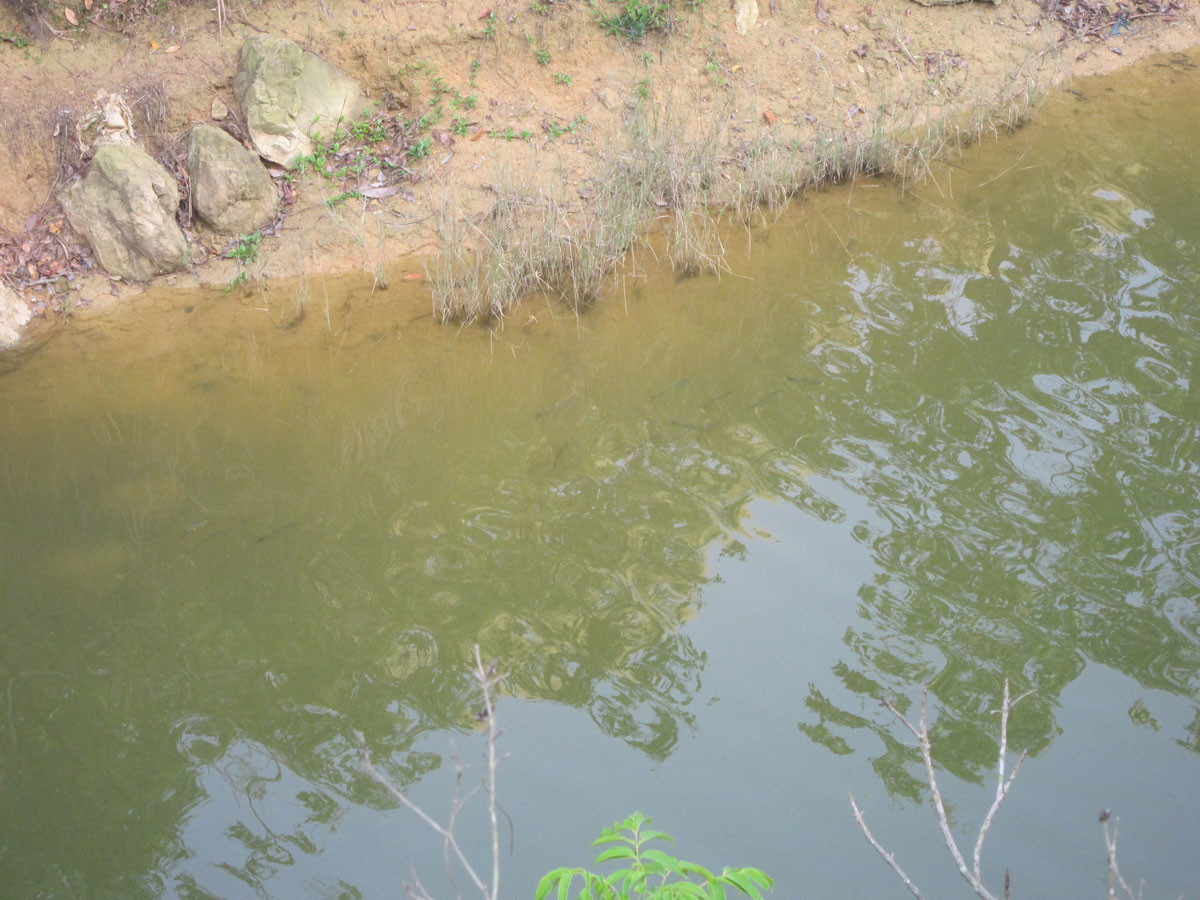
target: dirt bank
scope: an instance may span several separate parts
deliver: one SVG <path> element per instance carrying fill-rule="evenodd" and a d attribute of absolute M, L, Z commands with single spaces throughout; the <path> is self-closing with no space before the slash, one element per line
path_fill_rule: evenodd
<path fill-rule="evenodd" d="M 597 18 L 648 9 L 640 0 L 439 1 L 296 0 L 225 5 L 224 28 L 205 5 L 168 7 L 119 28 L 113 19 L 91 18 L 83 3 L 42 20 L 41 36 L 6 7 L 0 9 L 0 274 L 45 316 L 137 290 L 100 276 L 56 208 L 53 197 L 73 151 L 68 123 L 87 113 L 98 90 L 122 91 L 140 116 L 141 136 L 160 154 L 180 153 L 188 128 L 236 106 L 231 88 L 238 49 L 244 36 L 260 31 L 289 37 L 346 70 L 386 111 L 423 122 L 428 143 L 406 160 L 411 172 L 394 192 L 361 190 L 368 173 L 335 180 L 311 174 L 282 185 L 286 213 L 248 259 L 230 259 L 231 242 L 192 224 L 193 272 L 167 277 L 177 286 L 229 285 L 245 267 L 251 280 L 359 270 L 380 276 L 394 260 L 435 253 L 450 233 L 481 241 L 499 193 L 516 184 L 585 208 L 626 129 L 628 109 L 651 98 L 686 124 L 720 121 L 725 142 L 745 146 L 763 137 L 797 146 L 822 133 L 854 134 L 882 120 L 915 123 L 987 102 L 1011 73 L 1027 69 L 1041 79 L 1101 73 L 1154 53 L 1191 47 L 1198 33 L 1192 8 L 1134 7 L 1124 19 L 1081 17 L 1088 4 L 1059 7 L 1058 19 L 1030 0 L 925 7 L 903 0 L 760 0 L 758 22 L 739 35 L 733 11 L 721 0 L 671 7 L 668 34 L 651 29 L 637 41 L 609 34 Z M 1074 16 L 1075 35 L 1061 20 Z"/>

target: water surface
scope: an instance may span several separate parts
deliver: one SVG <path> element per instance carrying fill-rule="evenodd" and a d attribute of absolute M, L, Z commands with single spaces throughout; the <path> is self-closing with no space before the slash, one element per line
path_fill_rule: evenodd
<path fill-rule="evenodd" d="M 681 856 L 766 868 L 782 897 L 905 896 L 853 826 L 845 795 L 854 790 L 876 831 L 930 896 L 960 891 L 928 808 L 916 756 L 878 700 L 912 705 L 928 683 L 936 709 L 935 749 L 958 830 L 968 836 L 989 802 L 1001 684 L 1035 692 L 1013 713 L 1011 746 L 1032 754 L 988 842 L 986 871 L 996 884 L 1010 868 L 1016 895 L 1099 896 L 1104 859 L 1096 812 L 1111 806 L 1121 815 L 1123 867 L 1159 897 L 1200 890 L 1195 836 L 1200 830 L 1200 229 L 1195 148 L 1200 81 L 1194 58 L 1169 57 L 1056 97 L 1034 127 L 975 149 L 915 190 L 872 181 L 809 196 L 766 233 L 731 233 L 733 277 L 676 281 L 668 270 L 624 279 L 608 302 L 580 318 L 537 302 L 498 333 L 433 325 L 417 292 L 314 279 L 264 294 L 156 294 L 106 316 L 83 317 L 38 349 L 7 359 L 0 380 L 0 704 L 0 887 L 11 897 L 398 897 L 412 861 L 431 885 L 442 877 L 438 844 L 362 772 L 359 730 L 392 778 L 437 812 L 450 806 L 456 747 L 476 782 L 480 747 L 470 663 L 475 643 L 509 675 L 501 702 L 506 896 L 526 896 L 546 869 L 589 861 L 588 843 L 601 826 L 640 807 L 678 837 Z M 464 840 L 482 853 L 482 808 L 464 812 Z"/>

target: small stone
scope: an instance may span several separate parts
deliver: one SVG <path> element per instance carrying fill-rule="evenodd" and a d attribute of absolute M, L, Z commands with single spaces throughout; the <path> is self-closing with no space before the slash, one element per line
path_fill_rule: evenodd
<path fill-rule="evenodd" d="M 739 35 L 745 36 L 757 23 L 759 16 L 757 0 L 734 0 L 735 20 L 735 28 Z"/>
<path fill-rule="evenodd" d="M 212 102 L 211 109 L 211 116 L 213 120 L 220 121 L 226 119 L 230 112 L 230 109 L 220 97 L 215 97 Z"/>
<path fill-rule="evenodd" d="M 31 317 L 31 313 L 24 300 L 0 281 L 0 351 L 16 346 L 19 342 L 23 329 Z"/>
<path fill-rule="evenodd" d="M 609 88 L 603 88 L 598 93 L 598 98 L 601 104 L 608 110 L 614 110 L 620 107 L 620 99 L 613 90 Z"/>

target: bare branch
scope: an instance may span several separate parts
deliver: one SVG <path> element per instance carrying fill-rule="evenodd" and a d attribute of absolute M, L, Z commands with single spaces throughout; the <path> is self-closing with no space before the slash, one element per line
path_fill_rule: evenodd
<path fill-rule="evenodd" d="M 500 864 L 499 833 L 497 814 L 496 768 L 496 741 L 498 737 L 494 705 L 491 689 L 500 680 L 495 665 L 485 668 L 481 656 L 479 645 L 474 646 L 476 665 L 476 674 L 483 695 L 487 734 L 487 758 L 488 768 L 486 785 L 491 833 L 493 867 L 492 871 L 491 898 L 495 900 L 499 895 Z"/>
<path fill-rule="evenodd" d="M 1006 678 L 1000 711 L 1001 729 L 997 766 L 997 781 L 994 799 L 981 824 L 973 849 L 972 867 L 968 866 L 951 828 L 934 767 L 928 721 L 929 686 L 923 688 L 918 725 L 914 725 L 887 700 L 883 704 L 917 740 L 943 841 L 960 874 L 980 900 L 999 900 L 984 886 L 982 878 L 982 854 L 985 841 L 995 816 L 1019 772 L 1026 755 L 1023 752 L 1006 778 L 1008 719 L 1011 709 L 1028 694 L 1023 694 L 1015 700 L 1011 699 L 1009 683 Z M 895 861 L 893 856 L 882 847 L 868 830 L 862 815 L 851 795 L 851 804 L 856 820 L 867 839 L 914 895 L 920 897 L 919 891 Z M 1004 897 L 1009 897 L 1010 879 L 1006 870 Z M 1140 900 L 1131 896 L 1128 900 Z"/>
<path fill-rule="evenodd" d="M 1117 858 L 1117 840 L 1119 828 L 1119 819 L 1115 821 L 1111 833 L 1107 822 L 1108 814 L 1101 814 L 1101 820 L 1106 848 L 1107 868 L 1106 887 L 1109 900 L 1121 900 L 1115 888 L 1119 887 L 1128 900 L 1143 900 L 1143 889 L 1140 884 L 1136 896 L 1121 874 L 1119 868 Z"/>
<path fill-rule="evenodd" d="M 897 863 L 893 854 L 885 850 L 872 834 L 866 824 L 863 815 L 857 806 L 854 796 L 850 793 L 849 798 L 853 814 L 861 830 L 871 845 L 910 891 L 917 900 L 924 900 L 922 893 Z"/>
<path fill-rule="evenodd" d="M 932 758 L 931 745 L 928 728 L 928 685 L 922 691 L 920 728 L 917 734 L 919 746 L 921 751 L 938 821 L 944 842 L 960 873 L 981 900 L 997 900 L 973 875 L 967 865 L 951 829 L 942 796 L 937 781 Z"/>
<path fill-rule="evenodd" d="M 1008 719 L 1011 711 L 1019 702 L 1034 692 L 1028 691 L 1011 701 L 1009 681 L 1005 679 L 1002 705 L 1000 710 L 1001 720 L 1001 729 L 997 768 L 997 780 L 995 797 L 981 825 L 973 853 L 974 873 L 975 880 L 981 883 L 981 861 L 983 845 L 995 815 L 1006 796 L 1028 753 L 1023 751 L 1006 781 L 1005 772 L 1007 752 Z"/>
<path fill-rule="evenodd" d="M 500 868 L 499 833 L 497 813 L 497 763 L 496 742 L 499 736 L 495 713 L 494 688 L 502 679 L 494 664 L 484 667 L 478 644 L 474 648 L 476 678 L 483 698 L 483 707 L 477 717 L 485 726 L 487 771 L 481 785 L 463 794 L 462 789 L 463 766 L 456 752 L 454 757 L 456 776 L 454 799 L 446 826 L 442 825 L 392 783 L 375 765 L 363 733 L 354 732 L 362 749 L 364 770 L 403 806 L 418 816 L 429 828 L 442 837 L 445 867 L 457 896 L 461 896 L 454 882 L 454 860 L 463 869 L 483 900 L 497 900 L 499 893 Z M 491 834 L 491 865 L 490 883 L 484 881 L 469 860 L 455 837 L 455 827 L 459 813 L 474 794 L 481 788 L 487 793 Z M 414 870 L 411 883 L 405 886 L 409 895 L 417 900 L 433 900 Z"/>
<path fill-rule="evenodd" d="M 463 851 L 457 842 L 452 831 L 441 825 L 405 794 L 391 783 L 375 766 L 369 749 L 361 732 L 355 731 L 362 748 L 364 768 L 371 777 L 382 786 L 400 803 L 419 817 L 425 824 L 442 837 L 473 883 L 486 900 L 494 900 L 487 894 L 487 887 L 477 874 Z"/>

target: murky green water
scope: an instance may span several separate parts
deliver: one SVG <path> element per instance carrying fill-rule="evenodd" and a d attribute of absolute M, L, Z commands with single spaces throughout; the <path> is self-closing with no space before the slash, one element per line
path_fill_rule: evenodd
<path fill-rule="evenodd" d="M 1035 127 L 976 150 L 915 193 L 871 182 L 811 197 L 732 264 L 745 278 L 627 281 L 619 297 L 578 321 L 540 306 L 498 335 L 435 327 L 400 289 L 376 294 L 312 280 L 271 297 L 163 296 L 122 313 L 84 320 L 0 373 L 0 894 L 6 897 L 400 897 L 410 861 L 435 885 L 441 869 L 439 846 L 364 775 L 354 733 L 361 730 L 394 779 L 438 812 L 450 803 L 453 745 L 478 775 L 470 653 L 476 641 L 511 675 L 503 700 L 501 800 L 514 825 L 504 896 L 530 896 L 538 875 L 557 864 L 583 864 L 598 827 L 641 807 L 701 862 L 760 865 L 778 879 L 778 897 L 906 896 L 855 829 L 845 797 L 854 790 L 876 831 L 930 895 L 962 895 L 924 799 L 915 759 L 876 697 L 916 698 L 929 682 L 938 712 L 935 738 L 956 825 L 967 836 L 987 806 L 1001 681 L 1037 692 L 1014 713 L 1011 744 L 1032 754 L 995 826 L 984 861 L 995 885 L 1009 867 L 1015 896 L 1102 896 L 1103 849 L 1095 814 L 1111 806 L 1121 815 L 1123 868 L 1159 897 L 1200 891 L 1200 218 L 1197 214 L 1200 75 L 1195 59 L 1171 58 L 1057 98 Z M 481 808 L 464 813 L 464 839 L 481 838 Z"/>

